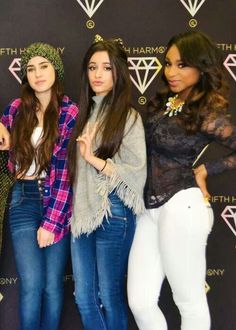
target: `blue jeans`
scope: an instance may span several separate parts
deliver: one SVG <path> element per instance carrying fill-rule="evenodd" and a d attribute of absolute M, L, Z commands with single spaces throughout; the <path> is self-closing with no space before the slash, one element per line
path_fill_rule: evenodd
<path fill-rule="evenodd" d="M 43 214 L 42 193 L 37 180 L 17 180 L 12 189 L 12 195 L 9 210 L 9 220 L 17 269 L 20 281 L 20 318 L 21 330 L 57 330 L 59 326 L 61 312 L 63 300 L 63 277 L 69 250 L 70 243 L 69 234 L 57 243 L 46 248 L 39 248 L 37 241 L 37 231 L 41 223 Z"/>
<path fill-rule="evenodd" d="M 135 216 L 129 208 L 125 207 L 123 203 L 113 192 L 109 197 L 112 204 L 111 207 L 112 216 L 104 220 L 101 226 L 88 236 L 84 234 L 77 238 L 73 238 L 71 245 L 73 270 L 75 285 L 75 296 L 79 311 L 81 315 L 83 325 L 85 330 L 126 330 L 128 326 L 126 295 L 126 274 L 128 257 L 135 230 Z"/>

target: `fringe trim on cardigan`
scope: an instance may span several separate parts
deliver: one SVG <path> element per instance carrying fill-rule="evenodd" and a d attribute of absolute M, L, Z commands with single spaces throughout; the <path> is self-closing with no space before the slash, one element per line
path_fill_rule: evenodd
<path fill-rule="evenodd" d="M 132 210 L 134 214 L 138 215 L 144 212 L 145 208 L 142 196 L 141 197 L 133 190 L 123 181 L 122 181 L 115 169 L 113 173 L 109 178 L 101 173 L 96 177 L 97 191 L 98 195 L 101 196 L 102 200 L 101 206 L 93 217 L 76 221 L 72 216 L 71 226 L 71 230 L 74 237 L 78 237 L 82 234 L 89 234 L 101 226 L 105 216 L 108 222 L 108 217 L 111 216 L 110 203 L 108 196 L 114 190 L 118 197 L 123 201 L 124 205 L 128 207 Z"/>

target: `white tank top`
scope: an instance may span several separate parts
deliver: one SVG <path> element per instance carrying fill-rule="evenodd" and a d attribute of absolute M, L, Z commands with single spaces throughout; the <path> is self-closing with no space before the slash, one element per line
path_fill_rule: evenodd
<path fill-rule="evenodd" d="M 40 142 L 41 138 L 43 134 L 43 127 L 35 127 L 35 128 L 32 134 L 31 139 L 32 146 L 36 148 Z M 30 176 L 37 175 L 37 172 L 35 159 L 33 159 L 32 163 L 29 168 L 25 175 L 26 176 Z M 43 171 L 40 176 L 42 178 L 46 177 L 46 173 L 47 172 Z M 16 168 L 17 170 L 17 165 Z"/>

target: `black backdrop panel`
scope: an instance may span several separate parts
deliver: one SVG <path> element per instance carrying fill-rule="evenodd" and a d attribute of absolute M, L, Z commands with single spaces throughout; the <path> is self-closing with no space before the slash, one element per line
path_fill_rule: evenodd
<path fill-rule="evenodd" d="M 236 119 L 236 39 L 235 25 L 236 0 L 137 0 L 122 1 L 108 0 L 39 0 L 0 0 L 0 70 L 1 74 L 0 85 L 0 113 L 12 98 L 19 97 L 19 76 L 20 54 L 28 44 L 38 41 L 50 43 L 57 48 L 63 59 L 65 67 L 66 93 L 77 102 L 81 61 L 83 55 L 97 33 L 105 37 L 122 37 L 129 59 L 130 72 L 133 83 L 133 103 L 141 113 L 145 113 L 146 102 L 155 91 L 162 72 L 161 64 L 166 43 L 173 34 L 189 30 L 201 30 L 211 35 L 223 52 L 228 79 L 231 86 L 230 111 L 234 120 Z M 212 330 L 236 330 L 236 291 L 234 283 L 236 276 L 235 251 L 236 221 L 236 170 L 210 178 L 208 183 L 215 215 L 215 223 L 207 246 L 207 268 L 206 287 L 212 318 Z M 6 219 L 4 229 L 4 240 L 3 251 L 0 261 L 0 330 L 18 330 L 18 281 Z M 61 329 L 66 330 L 83 329 L 75 307 L 73 292 L 73 280 L 69 263 L 65 277 L 65 301 L 61 324 Z M 170 289 L 166 281 L 162 291 L 160 304 L 168 320 L 169 330 L 180 330 L 180 321 L 178 312 L 172 300 Z M 216 145 L 211 145 L 201 159 L 213 159 L 225 153 L 225 150 Z M 130 313 L 130 330 L 137 329 Z M 138 63 L 144 66 L 142 71 Z"/>

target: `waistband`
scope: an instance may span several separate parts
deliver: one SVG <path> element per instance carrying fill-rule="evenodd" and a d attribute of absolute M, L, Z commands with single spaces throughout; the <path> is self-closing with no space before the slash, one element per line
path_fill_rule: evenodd
<path fill-rule="evenodd" d="M 27 192 L 34 191 L 38 191 L 40 194 L 42 198 L 43 196 L 44 188 L 45 178 L 38 178 L 30 180 L 32 179 L 26 180 L 28 179 L 18 179 L 15 181 L 15 185 L 21 187 L 22 191 Z"/>
<path fill-rule="evenodd" d="M 36 183 L 41 184 L 42 182 L 42 185 L 45 181 L 45 178 L 38 178 L 36 179 L 16 179 L 16 182 L 22 184 L 29 184 Z"/>

